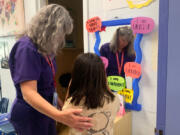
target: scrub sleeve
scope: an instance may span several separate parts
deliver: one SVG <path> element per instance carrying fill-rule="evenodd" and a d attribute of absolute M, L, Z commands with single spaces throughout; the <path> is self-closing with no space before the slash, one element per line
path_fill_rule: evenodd
<path fill-rule="evenodd" d="M 20 87 L 20 83 L 31 80 L 37 80 L 37 89 L 39 94 L 46 100 L 50 103 L 52 104 L 53 98 L 53 94 L 55 90 L 54 86 L 53 85 L 53 77 L 51 69 L 43 56 L 39 53 L 38 52 L 36 47 L 31 40 L 27 37 L 22 37 L 14 46 L 10 54 L 9 64 L 12 78 L 13 79 L 16 90 L 16 95 L 17 93 L 16 99 L 12 108 L 10 120 L 14 127 L 18 135 L 56 135 L 56 130 L 55 121 L 41 113 L 37 111 L 28 104 L 26 102 L 23 98 Z M 53 60 L 53 63 L 55 67 L 55 60 Z"/>

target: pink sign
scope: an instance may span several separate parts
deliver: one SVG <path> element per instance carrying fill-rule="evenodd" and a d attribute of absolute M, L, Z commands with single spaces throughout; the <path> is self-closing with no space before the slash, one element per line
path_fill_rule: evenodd
<path fill-rule="evenodd" d="M 152 32 L 152 31 L 154 28 L 155 24 L 153 19 L 152 18 L 144 17 L 136 17 L 138 18 L 134 18 L 131 22 L 131 27 L 134 33 L 137 34 L 135 33 L 146 34 Z"/>
<path fill-rule="evenodd" d="M 108 66 L 108 62 L 109 63 L 107 58 L 102 56 L 100 56 L 100 57 L 104 64 L 105 70 Z"/>

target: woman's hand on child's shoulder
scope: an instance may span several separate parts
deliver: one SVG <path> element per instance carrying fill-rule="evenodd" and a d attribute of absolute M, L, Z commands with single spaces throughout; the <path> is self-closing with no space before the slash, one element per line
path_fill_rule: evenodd
<path fill-rule="evenodd" d="M 60 120 L 58 121 L 60 121 L 64 124 L 67 125 L 72 128 L 78 129 L 80 131 L 86 130 L 91 128 L 93 126 L 91 122 L 92 118 L 85 117 L 81 116 L 82 110 L 83 109 L 69 109 L 61 111 L 61 113 L 59 117 Z"/>

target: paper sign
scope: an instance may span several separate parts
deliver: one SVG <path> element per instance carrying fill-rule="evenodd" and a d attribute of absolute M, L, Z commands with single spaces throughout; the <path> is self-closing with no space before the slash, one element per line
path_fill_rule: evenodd
<path fill-rule="evenodd" d="M 98 17 L 94 17 L 90 19 L 86 22 L 86 28 L 88 32 L 92 32 L 93 33 L 97 31 L 101 31 L 101 25 L 102 27 L 101 19 Z"/>
<path fill-rule="evenodd" d="M 133 78 L 139 78 L 141 75 L 141 65 L 135 62 L 127 62 L 124 67 L 124 71 L 126 76 L 129 76 Z"/>
<path fill-rule="evenodd" d="M 152 31 L 154 28 L 155 24 L 153 19 L 152 18 L 144 17 L 136 17 L 138 18 L 134 18 L 131 22 L 131 27 L 134 33 L 137 34 L 135 33 L 146 34 L 152 32 Z"/>
<path fill-rule="evenodd" d="M 117 93 L 125 97 L 125 101 L 126 103 L 130 103 L 131 104 L 133 100 L 133 94 L 134 94 L 133 90 L 129 89 L 124 89 L 120 91 Z"/>
<path fill-rule="evenodd" d="M 129 8 L 141 8 L 147 6 L 152 2 L 154 1 L 152 0 L 126 0 L 129 6 Z"/>
<path fill-rule="evenodd" d="M 125 79 L 123 77 L 119 76 L 108 76 L 108 84 L 111 90 L 115 91 L 119 91 L 125 88 Z"/>
<path fill-rule="evenodd" d="M 109 63 L 107 58 L 102 56 L 100 56 L 100 57 L 103 62 L 105 69 L 108 67 L 108 63 Z"/>

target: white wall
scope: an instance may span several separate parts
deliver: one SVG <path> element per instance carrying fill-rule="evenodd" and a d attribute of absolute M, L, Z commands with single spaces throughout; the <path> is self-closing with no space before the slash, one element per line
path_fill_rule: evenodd
<path fill-rule="evenodd" d="M 39 9 L 45 5 L 46 5 L 47 1 L 45 0 L 24 0 L 25 15 L 25 21 L 27 24 L 36 13 Z"/>
<path fill-rule="evenodd" d="M 84 7 L 84 29 L 85 27 L 85 21 L 89 18 L 96 16 L 99 16 L 102 20 L 115 19 L 113 18 L 117 17 L 120 19 L 124 18 L 128 18 L 140 16 L 145 16 L 150 17 L 154 19 L 156 25 L 155 30 L 151 33 L 147 35 L 144 36 L 142 42 L 141 41 L 141 46 L 143 54 L 142 65 L 142 78 L 139 84 L 140 88 L 140 92 L 139 101 L 142 105 L 142 111 L 140 112 L 133 112 L 133 135 L 154 135 L 154 129 L 156 126 L 156 120 L 157 92 L 157 66 L 158 44 L 158 29 L 159 7 L 159 2 L 160 1 L 156 0 L 150 5 L 141 9 L 133 9 L 125 8 L 113 10 L 104 10 L 102 6 L 103 4 L 103 0 L 85 0 L 83 5 Z M 94 47 L 95 39 L 95 35 L 93 34 L 88 34 L 86 30 L 84 30 L 84 44 L 85 52 L 94 52 L 93 47 Z M 115 29 L 116 28 L 107 28 L 106 33 L 102 31 L 101 35 L 103 38 L 101 44 L 104 42 L 110 41 L 112 34 Z"/>
<path fill-rule="evenodd" d="M 2 97 L 8 98 L 9 100 L 8 112 L 9 112 L 12 104 L 16 96 L 16 92 L 11 78 L 10 71 L 9 69 L 1 69 L 1 65 L 0 67 L 0 75 L 1 87 Z M 15 39 L 12 37 L 3 37 L 5 38 L 0 38 L 0 43 L 5 42 L 6 44 L 5 48 L 6 56 L 8 56 L 12 47 L 15 42 Z M 4 50 L 3 46 L 2 45 L 1 43 L 0 45 L 0 58 L 5 57 Z"/>
<path fill-rule="evenodd" d="M 12 104 L 16 96 L 16 93 L 14 85 L 12 79 L 11 80 L 10 70 L 6 69 L 0 69 L 1 83 L 2 93 L 2 97 L 8 98 L 9 99 L 8 112 L 10 111 Z"/>

